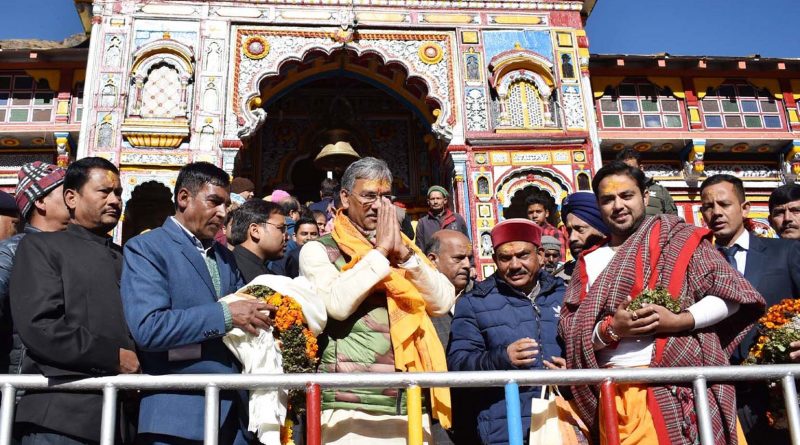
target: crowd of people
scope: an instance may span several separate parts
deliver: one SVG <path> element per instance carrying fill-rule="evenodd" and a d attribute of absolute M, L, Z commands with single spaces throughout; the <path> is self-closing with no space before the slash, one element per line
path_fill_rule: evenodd
<path fill-rule="evenodd" d="M 318 373 L 332 373 L 624 368 L 740 365 L 754 340 L 754 324 L 769 306 L 800 294 L 800 185 L 779 186 L 769 199 L 770 223 L 781 239 L 759 238 L 748 227 L 749 204 L 741 180 L 729 175 L 708 176 L 698 190 L 706 229 L 683 223 L 667 190 L 643 174 L 636 151 L 625 151 L 595 174 L 591 189 L 566 196 L 558 212 L 548 200 L 535 196 L 527 202 L 527 217 L 502 220 L 490 232 L 496 273 L 477 282 L 467 222 L 450 208 L 447 188 L 433 185 L 427 192 L 428 211 L 413 228 L 410 216 L 392 195 L 392 174 L 385 161 L 368 157 L 352 162 L 338 182 L 327 178 L 321 185 L 320 200 L 306 206 L 280 188 L 260 200 L 250 179 L 230 177 L 215 165 L 199 162 L 182 167 L 174 187 L 175 215 L 118 247 L 109 235 L 122 216 L 122 185 L 117 167 L 103 158 L 83 158 L 65 169 L 39 162 L 23 166 L 15 195 L 0 194 L 0 364 L 11 374 L 40 374 L 55 381 L 122 374 L 238 374 L 243 368 L 221 341 L 234 328 L 256 335 L 272 327 L 275 307 L 255 300 L 220 300 L 263 274 L 304 277 L 327 309 L 327 324 L 319 340 Z M 405 391 L 397 388 L 325 388 L 322 394 L 322 442 L 328 444 L 404 444 L 408 429 Z M 617 385 L 614 403 L 622 444 L 697 444 L 693 391 L 690 384 L 642 385 Z M 508 444 L 508 416 L 503 388 L 431 388 L 424 397 L 423 431 L 426 443 Z M 116 432 L 118 444 L 194 444 L 203 442 L 204 395 L 199 391 L 122 392 Z M 98 444 L 103 395 L 53 390 L 18 392 L 14 436 L 19 444 Z M 785 433 L 771 428 L 766 417 L 768 394 L 765 384 L 710 384 L 708 396 L 715 444 L 786 442 Z M 586 385 L 561 388 L 573 415 L 575 433 L 586 443 L 605 443 L 598 391 Z M 258 443 L 248 426 L 247 391 L 220 391 L 219 442 L 225 444 Z M 681 308 L 676 313 L 654 303 L 633 309 L 630 301 L 644 290 L 663 287 Z M 532 399 L 540 397 L 541 386 L 519 388 L 523 432 L 530 428 Z M 800 342 L 792 344 L 791 360 L 800 361 Z"/>

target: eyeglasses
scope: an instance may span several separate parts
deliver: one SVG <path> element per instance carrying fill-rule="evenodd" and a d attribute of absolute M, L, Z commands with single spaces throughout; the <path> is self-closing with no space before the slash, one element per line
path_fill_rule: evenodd
<path fill-rule="evenodd" d="M 358 194 L 351 194 L 356 197 L 358 201 L 365 205 L 370 205 L 374 203 L 379 199 L 388 198 L 391 202 L 395 202 L 396 196 L 389 194 L 365 193 Z"/>
<path fill-rule="evenodd" d="M 280 225 L 275 224 L 268 221 L 266 221 L 265 224 L 271 225 L 281 232 L 282 233 L 286 233 L 288 228 L 288 227 L 286 224 Z"/>

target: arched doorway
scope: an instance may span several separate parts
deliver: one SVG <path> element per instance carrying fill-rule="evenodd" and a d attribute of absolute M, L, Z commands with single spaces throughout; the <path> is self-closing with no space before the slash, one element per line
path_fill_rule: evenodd
<path fill-rule="evenodd" d="M 501 180 L 496 192 L 502 213 L 504 219 L 513 218 L 527 218 L 527 201 L 529 197 L 536 196 L 544 198 L 548 203 L 548 209 L 550 213 L 548 220 L 553 226 L 558 226 L 560 217 L 559 212 L 561 202 L 565 196 L 573 191 L 566 180 L 555 172 L 539 168 L 522 168 L 511 172 Z"/>
<path fill-rule="evenodd" d="M 412 205 L 424 203 L 424 194 L 428 186 L 442 181 L 440 165 L 445 144 L 432 136 L 432 128 L 440 104 L 429 98 L 425 82 L 408 74 L 402 65 L 395 63 L 385 64 L 376 53 L 359 54 L 343 49 L 329 53 L 312 51 L 301 61 L 290 61 L 281 66 L 279 75 L 263 79 L 260 86 L 262 107 L 266 114 L 264 124 L 257 134 L 248 141 L 238 160 L 235 174 L 252 177 L 264 194 L 281 184 L 291 184 L 293 193 L 303 202 L 319 199 L 319 184 L 326 173 L 315 168 L 312 162 L 323 146 L 337 141 L 329 139 L 334 135 L 350 143 L 359 155 L 382 158 L 388 162 L 394 174 L 393 192 L 401 201 Z"/>

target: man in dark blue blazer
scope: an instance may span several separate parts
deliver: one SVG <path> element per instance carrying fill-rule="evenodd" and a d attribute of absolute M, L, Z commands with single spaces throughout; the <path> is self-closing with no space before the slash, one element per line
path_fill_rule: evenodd
<path fill-rule="evenodd" d="M 240 366 L 220 339 L 235 326 L 252 333 L 269 326 L 269 318 L 260 311 L 268 308 L 266 304 L 251 302 L 222 303 L 219 298 L 235 291 L 244 284 L 231 253 L 223 246 L 214 241 L 214 236 L 222 226 L 229 201 L 229 178 L 225 172 L 212 164 L 199 162 L 183 166 L 178 176 L 174 193 L 176 215 L 168 219 L 161 227 L 131 239 L 125 246 L 121 288 L 126 319 L 140 352 L 142 371 L 147 374 L 231 374 L 240 372 Z M 173 444 L 202 443 L 204 428 L 204 397 L 202 392 L 176 392 L 160 391 L 147 393 L 142 398 L 139 423 L 140 441 L 147 444 Z M 247 397 L 245 391 L 223 391 L 220 396 L 220 443 L 247 444 Z"/>
<path fill-rule="evenodd" d="M 788 240 L 761 238 L 746 230 L 744 222 L 749 213 L 750 204 L 746 199 L 742 181 L 734 176 L 721 174 L 708 177 L 700 186 L 701 202 L 701 213 L 706 224 L 714 233 L 716 246 L 732 266 L 740 272 L 764 298 L 768 308 L 784 299 L 800 297 L 800 243 Z M 761 443 L 779 432 L 768 428 L 765 414 L 768 395 L 763 385 L 749 383 L 737 386 L 737 402 L 739 406 L 739 419 L 750 443 Z M 756 335 L 754 327 L 731 355 L 732 364 L 739 364 L 745 359 Z"/>

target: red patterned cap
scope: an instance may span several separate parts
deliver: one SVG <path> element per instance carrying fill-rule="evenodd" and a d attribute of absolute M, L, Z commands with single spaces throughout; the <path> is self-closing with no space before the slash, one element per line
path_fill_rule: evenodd
<path fill-rule="evenodd" d="M 45 163 L 41 161 L 35 161 L 35 162 L 23 165 L 18 174 L 18 184 L 16 188 L 15 198 L 17 206 L 22 217 L 26 218 L 36 200 L 42 198 L 63 183 L 66 172 L 66 170 L 55 165 Z"/>
<path fill-rule="evenodd" d="M 542 229 L 536 224 L 529 220 L 521 218 L 513 218 L 504 221 L 496 225 L 491 232 L 491 236 L 493 248 L 496 249 L 503 244 L 514 241 L 521 241 L 530 242 L 539 247 L 541 246 Z"/>

